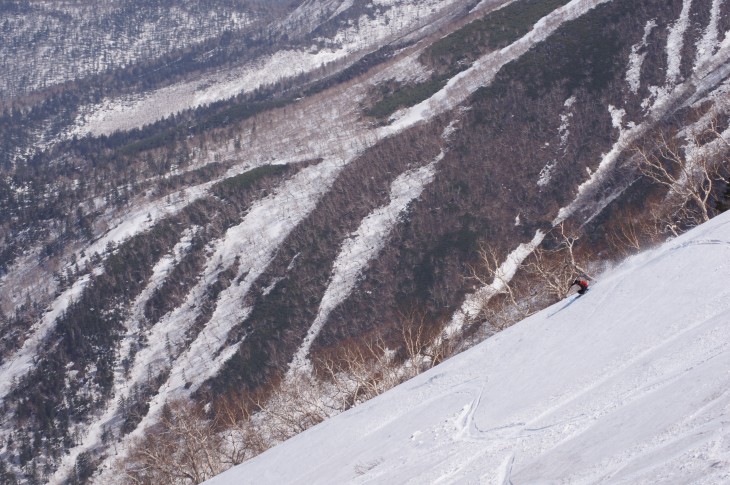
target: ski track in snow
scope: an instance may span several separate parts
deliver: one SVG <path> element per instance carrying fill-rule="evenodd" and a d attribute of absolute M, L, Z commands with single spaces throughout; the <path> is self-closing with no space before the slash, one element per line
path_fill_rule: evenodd
<path fill-rule="evenodd" d="M 394 135 L 423 120 L 426 114 L 431 116 L 440 111 L 454 107 L 479 87 L 488 83 L 504 64 L 520 56 L 534 44 L 544 39 L 564 22 L 578 17 L 606 0 L 573 0 L 568 4 L 547 16 L 536 24 L 532 31 L 513 44 L 498 52 L 487 55 L 475 62 L 474 66 L 454 78 L 439 92 L 424 102 L 411 108 L 410 112 L 395 123 L 381 130 L 376 138 Z M 153 204 L 137 211 L 137 216 L 128 218 L 119 224 L 108 234 L 97 243 L 88 253 L 93 254 L 94 250 L 101 252 L 110 241 L 118 243 L 151 225 L 151 221 L 146 221 L 148 213 L 154 213 L 153 221 L 158 218 L 159 204 Z M 202 196 L 210 183 L 184 192 L 178 199 L 183 201 Z M 13 377 L 20 377 L 29 367 L 13 365 L 14 370 L 7 374 L 0 367 L 0 376 L 9 377 L 5 382 L 11 382 Z M 28 360 L 32 354 L 24 347 L 19 355 L 25 355 Z M 47 332 L 52 326 L 52 321 L 41 327 Z M 33 337 L 30 342 L 40 343 L 43 339 Z M 68 299 L 63 296 L 58 301 L 69 303 Z M 176 205 L 173 210 L 179 210 L 181 206 Z M 434 106 L 439 106 L 440 110 L 434 110 Z M 175 211 L 162 211 L 170 214 Z M 76 288 L 79 292 L 84 288 Z M 7 394 L 7 390 L 1 396 Z"/>
<path fill-rule="evenodd" d="M 159 220 L 176 213 L 193 201 L 207 194 L 210 187 L 221 180 L 234 176 L 261 165 L 273 163 L 294 163 L 302 160 L 329 157 L 331 163 L 337 164 L 336 160 L 350 159 L 375 142 L 374 137 L 354 136 L 352 123 L 348 113 L 333 105 L 314 111 L 307 111 L 311 117 L 321 117 L 322 121 L 304 130 L 299 125 L 290 126 L 288 131 L 279 132 L 278 143 L 271 143 L 268 139 L 258 138 L 252 141 L 257 145 L 263 143 L 256 158 L 237 163 L 225 175 L 209 182 L 174 193 L 161 199 L 147 202 L 130 212 L 119 213 L 109 210 L 103 217 L 110 229 L 86 250 L 86 256 L 79 259 L 78 264 L 82 265 L 97 251 L 103 259 L 99 267 L 92 270 L 96 273 L 100 273 L 109 243 L 118 244 L 131 237 L 150 228 Z M 148 341 L 152 348 L 146 347 L 135 356 L 135 365 L 130 374 L 129 385 L 144 383 L 148 375 L 147 366 L 156 373 L 167 364 L 165 348 L 166 336 L 174 343 L 182 341 L 181 336 L 197 314 L 194 304 L 204 297 L 206 286 L 194 288 L 184 305 L 165 317 L 153 329 Z M 48 312 L 41 321 L 31 329 L 32 333 L 21 349 L 8 359 L 0 369 L 0 398 L 9 392 L 13 379 L 21 379 L 32 367 L 33 357 L 54 327 L 56 320 L 74 300 L 82 294 L 88 282 L 88 277 L 83 277 L 53 301 Z M 235 346 L 221 354 L 214 365 L 219 366 L 236 350 Z M 293 187 L 282 197 L 290 202 L 297 197 L 297 187 Z M 309 186 L 313 187 L 323 181 L 314 175 Z M 217 272 L 210 270 L 208 285 L 213 282 Z M 221 155 L 231 156 L 230 147 L 222 150 Z M 182 322 L 178 327 L 170 324 L 170 320 Z M 6 278 L 2 281 L 3 286 L 9 284 L 10 279 Z M 245 310 L 241 308 L 239 316 L 245 318 Z M 294 118 L 305 122 L 301 115 Z M 232 261 L 236 255 L 231 255 L 228 261 Z M 332 129 L 333 124 L 338 126 L 337 130 Z M 327 190 L 324 184 L 319 190 Z M 206 368 L 212 369 L 213 363 Z"/>
<path fill-rule="evenodd" d="M 436 113 L 452 108 L 462 101 L 458 96 L 450 95 L 459 87 L 469 85 L 465 92 L 470 93 L 480 85 L 488 83 L 503 64 L 520 55 L 537 38 L 542 39 L 559 26 L 560 22 L 551 23 L 551 19 L 546 18 L 539 22 L 530 34 L 517 43 L 497 53 L 493 53 L 481 59 L 471 68 L 450 81 L 444 89 L 428 100 L 400 114 L 398 119 L 391 125 L 382 129 L 380 135 L 385 136 L 406 128 Z M 571 414 L 574 418 L 546 424 L 541 422 L 563 406 L 579 401 L 582 395 L 570 392 L 552 411 L 533 416 L 532 422 L 524 418 L 524 427 L 529 433 L 536 434 L 541 430 L 550 430 L 550 433 L 557 433 L 558 438 L 546 439 L 544 435 L 538 443 L 541 448 L 557 447 L 564 439 L 558 431 L 566 426 L 581 429 L 580 425 L 589 427 L 595 415 L 579 410 Z M 643 125 L 622 127 L 623 110 L 616 108 L 614 119 L 619 131 L 619 140 L 601 162 L 598 169 L 581 187 L 574 203 L 562 209 L 554 222 L 555 226 L 571 214 L 587 188 L 600 180 L 602 173 L 608 170 L 615 162 L 621 150 L 629 143 L 643 134 L 646 129 Z M 509 275 L 509 267 L 520 257 L 525 258 L 542 239 L 543 235 L 539 232 L 530 244 L 520 246 L 502 265 L 503 277 Z M 651 114 L 658 117 L 666 112 L 674 99 L 681 99 L 686 93 L 686 88 L 668 92 L 653 105 Z M 670 33 L 667 49 L 668 53 L 677 50 L 681 51 L 680 42 L 685 28 L 681 16 Z M 705 71 L 705 75 L 710 74 L 726 59 L 726 55 L 706 56 L 699 62 L 696 71 Z M 463 319 L 478 312 L 478 305 L 474 304 L 476 294 L 469 298 L 453 320 L 451 325 L 463 323 Z M 581 14 L 601 2 L 574 1 L 564 7 L 566 12 Z M 509 452 L 509 446 L 499 445 L 502 469 L 507 462 L 510 469 L 515 464 L 514 452 Z M 622 357 L 619 362 L 635 363 L 651 354 L 657 347 L 651 347 L 643 352 L 637 352 L 633 360 Z M 679 76 L 671 68 L 668 73 L 668 82 L 675 82 Z M 496 291 L 501 279 L 495 278 L 493 286 L 479 291 Z M 648 385 L 646 393 L 661 389 L 661 385 Z M 629 396 L 623 394 L 626 399 L 640 400 L 644 394 Z M 476 427 L 474 414 L 470 412 L 468 419 L 471 424 Z M 708 89 L 714 86 L 711 79 L 703 85 Z M 682 12 L 688 11 L 690 2 L 685 2 Z M 504 473 L 501 482 L 508 479 L 511 473 Z M 593 386 L 598 387 L 605 385 L 598 380 Z M 652 26 L 647 25 L 645 34 L 646 38 Z M 649 381 L 653 374 L 648 374 L 642 378 Z M 704 36 L 708 39 L 716 38 L 709 33 Z M 690 327 L 685 332 L 691 332 L 695 327 Z M 713 48 L 709 47 L 705 52 L 711 52 Z M 616 367 L 613 361 L 608 367 Z M 503 55 L 500 63 L 499 55 Z"/>
<path fill-rule="evenodd" d="M 730 213 L 722 216 L 651 251 L 632 257 L 610 272 L 579 302 L 549 320 L 545 317 L 554 307 L 532 316 L 451 359 L 376 398 L 327 421 L 245 463 L 209 481 L 208 485 L 232 485 L 256 476 L 257 484 L 392 483 L 601 483 L 624 484 L 649 483 L 725 483 L 730 475 L 730 428 L 726 425 L 730 406 L 730 334 L 726 331 L 730 315 L 730 265 L 726 249 L 730 241 Z M 711 288 L 703 284 L 709 277 L 714 283 Z M 374 465 L 354 468 L 353 463 Z"/>
<path fill-rule="evenodd" d="M 97 245 L 104 249 L 109 241 L 120 242 L 149 227 L 159 218 L 173 213 L 207 192 L 208 188 L 219 181 L 267 163 L 295 163 L 305 159 L 325 158 L 327 162 L 304 170 L 297 175 L 300 184 L 290 183 L 276 192 L 281 209 L 274 208 L 268 212 L 279 218 L 273 225 L 281 229 L 290 216 L 286 211 L 293 204 L 302 206 L 308 202 L 298 200 L 300 193 L 319 198 L 328 188 L 327 172 L 332 176 L 350 160 L 375 141 L 373 137 L 353 136 L 348 116 L 334 105 L 325 109 L 309 112 L 310 116 L 321 116 L 324 121 L 307 130 L 290 127 L 290 131 L 279 132 L 278 143 L 272 144 L 259 137 L 257 143 L 267 143 L 267 150 L 260 150 L 258 157 L 236 165 L 221 177 L 195 188 L 171 196 L 172 203 L 157 201 L 137 211 L 134 224 L 121 218 Z M 207 262 L 201 281 L 188 295 L 183 305 L 161 319 L 148 336 L 148 345 L 136 354 L 129 380 L 129 386 L 146 382 L 150 370 L 155 374 L 170 364 L 165 345 L 168 339 L 173 345 L 182 342 L 185 331 L 192 323 L 198 313 L 195 305 L 204 298 L 208 286 L 214 282 L 220 270 L 229 267 L 242 247 L 251 249 L 252 241 L 236 245 L 234 227 L 230 239 L 212 243 L 214 254 Z M 212 362 L 207 359 L 228 331 L 223 324 L 203 330 L 193 345 L 197 345 L 197 354 L 187 354 L 187 366 L 192 355 L 204 364 L 205 373 L 214 373 L 237 349 L 236 345 L 226 349 Z M 170 376 L 183 384 L 190 381 L 183 370 L 175 368 Z M 255 212 L 256 204 L 249 212 L 257 213 L 260 221 L 269 221 L 266 207 Z M 105 465 L 105 479 L 113 480 L 110 462 L 115 458 L 110 456 Z M 249 309 L 237 308 L 238 322 L 247 316 Z M 127 445 L 126 441 L 116 448 L 124 454 Z M 258 203 L 270 208 L 270 197 Z M 114 402 L 107 403 L 107 411 L 113 412 Z M 224 291 L 219 297 L 219 304 L 227 297 Z M 332 131 L 331 125 L 336 122 L 340 130 Z M 230 314 L 226 324 L 237 315 Z M 293 119 L 305 120 L 300 116 Z M 312 139 L 320 140 L 313 144 Z"/>
<path fill-rule="evenodd" d="M 258 137 L 252 140 L 252 145 L 260 148 L 257 157 L 237 164 L 220 178 L 150 203 L 123 217 L 115 215 L 107 222 L 112 228 L 87 251 L 88 258 L 97 250 L 105 258 L 104 250 L 110 242 L 117 244 L 151 227 L 159 219 L 175 213 L 196 199 L 205 195 L 210 187 L 219 181 L 267 163 L 290 163 L 308 159 L 326 158 L 326 162 L 304 170 L 297 176 L 305 188 L 293 183 L 278 194 L 278 201 L 261 202 L 266 208 L 258 210 L 259 226 L 268 221 L 269 214 L 276 214 L 280 219 L 272 228 L 284 229 L 287 224 L 298 224 L 292 217 L 299 212 L 286 213 L 296 205 L 301 208 L 316 201 L 327 189 L 336 174 L 346 163 L 376 141 L 375 137 L 355 135 L 350 114 L 334 105 L 311 110 L 305 105 L 301 108 L 307 111 L 310 123 L 313 117 L 317 122 L 302 130 L 298 122 L 305 123 L 304 111 L 289 118 L 297 123 L 278 133 L 277 143 L 272 143 L 268 138 Z M 203 298 L 207 287 L 217 277 L 217 262 L 207 261 L 204 282 L 194 288 L 183 305 L 161 319 L 148 336 L 148 346 L 138 351 L 130 374 L 129 385 L 144 383 L 147 379 L 149 367 L 155 373 L 164 368 L 169 360 L 164 348 L 168 337 L 173 344 L 183 341 L 183 334 L 197 314 L 195 304 Z M 215 361 L 208 363 L 208 357 L 228 332 L 232 320 L 241 321 L 247 316 L 248 309 L 240 308 L 226 315 L 227 319 L 203 330 L 193 345 L 197 349 L 180 357 L 189 365 L 195 359 L 206 364 L 200 376 L 185 376 L 180 367 L 174 368 L 170 377 L 177 388 L 170 390 L 185 395 L 180 389 L 191 378 L 203 379 L 218 369 L 237 348 L 234 346 L 222 352 Z M 46 315 L 33 336 L 27 340 L 23 348 L 0 369 L 0 389 L 5 396 L 14 377 L 21 378 L 32 366 L 32 357 L 52 329 L 56 319 L 74 299 L 83 292 L 87 279 L 80 279 L 75 285 L 54 301 L 52 312 Z M 232 262 L 238 251 L 244 251 L 240 245 L 234 248 L 219 248 L 214 257 L 225 256 L 228 263 Z M 226 306 L 226 295 L 231 292 L 230 288 L 219 296 L 216 318 Z M 260 258 L 257 272 L 270 261 Z M 106 462 L 106 477 L 111 479 L 109 464 L 112 457 Z M 288 232 L 275 233 L 269 232 L 269 236 L 284 237 Z M 230 146 L 220 154 L 230 156 Z M 344 98 L 352 99 L 351 93 L 343 93 Z M 302 200 L 297 199 L 303 194 L 310 194 Z M 253 244 L 250 239 L 247 246 L 250 250 Z M 164 394 L 170 391 L 168 381 Z M 248 287 L 252 281 L 246 280 Z"/>
<path fill-rule="evenodd" d="M 220 367 L 237 347 L 230 347 L 213 361 L 210 357 L 221 345 L 231 327 L 246 317 L 249 309 L 241 308 L 241 301 L 257 276 L 263 272 L 278 245 L 296 223 L 296 217 L 286 220 L 292 207 L 292 193 L 279 192 L 271 198 L 277 198 L 282 223 L 269 231 L 263 243 L 246 240 L 243 244 L 228 246 L 233 241 L 251 234 L 250 230 L 241 227 L 235 228 L 221 241 L 206 269 L 205 285 L 210 284 L 219 273 L 213 266 L 215 257 L 224 255 L 229 264 L 235 255 L 244 255 L 239 271 L 239 277 L 249 271 L 243 282 L 235 283 L 221 294 L 214 316 L 189 349 L 175 361 L 170 378 L 156 398 L 147 416 L 135 434 L 154 418 L 166 398 L 184 396 L 190 391 L 182 389 L 187 380 L 193 382 L 192 391 Z M 564 22 L 575 18 L 607 0 L 574 0 L 537 23 L 531 32 L 510 46 L 481 58 L 470 68 L 449 81 L 444 88 L 429 99 L 397 115 L 392 125 L 379 129 L 376 138 L 390 136 L 436 114 L 455 107 L 477 88 L 490 82 L 502 66 L 526 52 L 533 44 L 545 39 Z M 713 88 L 728 75 L 728 40 L 717 46 L 716 12 L 721 2 L 713 0 L 713 20 L 700 41 L 703 47 L 698 52 L 692 86 L 698 94 Z M 0 368 L 0 396 L 6 395 L 13 377 L 22 376 L 30 366 L 31 356 L 66 306 L 83 291 L 86 281 L 82 279 L 54 301 L 51 311 L 47 313 L 35 332 L 13 359 Z M 164 335 L 180 338 L 186 326 L 183 320 L 195 314 L 194 303 L 202 294 L 202 284 L 191 293 L 185 306 L 164 318 L 153 330 L 150 345 L 138 354 L 131 382 L 143 382 L 147 365 L 164 359 Z M 209 184 L 192 190 L 175 205 L 166 209 L 157 204 L 145 207 L 137 215 L 119 224 L 97 244 L 100 254 L 110 241 L 119 242 L 147 227 L 147 212 L 153 213 L 153 220 L 178 210 L 192 199 L 205 193 Z M 580 186 L 575 201 L 561 210 L 554 222 L 555 226 L 574 212 L 589 188 L 600 181 L 602 175 L 614 165 L 621 151 L 646 131 L 647 127 L 639 125 L 620 130 L 619 139 L 589 179 Z M 306 213 L 305 205 L 315 203 L 344 163 L 328 159 L 313 170 L 305 169 L 306 174 L 317 173 L 314 181 L 310 180 L 305 202 L 295 210 L 300 218 Z M 365 257 L 359 269 L 334 267 L 331 301 L 320 309 L 322 316 L 314 322 L 322 324 L 341 296 L 335 289 L 351 288 L 359 272 L 369 259 Z M 402 194 L 394 196 L 396 190 L 392 186 L 391 205 L 383 207 L 383 214 L 373 213 L 371 221 L 364 220 L 357 236 L 344 244 L 341 255 L 369 242 L 365 229 L 387 213 L 386 209 L 400 202 L 413 200 Z M 470 296 L 454 317 L 449 328 L 453 331 L 478 311 L 477 300 L 487 292 L 499 292 L 501 283 L 496 279 L 492 285 Z M 655 118 L 667 112 L 673 102 L 685 96 L 690 87 L 689 81 L 676 89 L 661 91 L 649 113 Z M 510 278 L 510 270 L 519 258 L 524 259 L 545 236 L 539 231 L 530 243 L 521 245 L 510 255 L 500 268 L 503 277 Z M 683 23 L 692 0 L 685 0 L 682 14 L 671 30 L 666 52 L 681 51 L 681 40 L 687 27 Z M 423 180 L 434 175 L 423 168 L 401 175 Z M 678 63 L 676 69 L 668 69 L 667 77 L 669 84 L 678 81 Z M 202 368 L 201 374 L 183 376 L 183 369 Z M 270 200 L 261 202 L 261 207 L 276 211 L 276 204 Z M 253 222 L 264 212 L 255 215 L 253 208 L 246 221 Z M 380 251 L 373 246 L 365 251 Z"/>
<path fill-rule="evenodd" d="M 629 125 L 626 127 L 623 126 L 623 117 L 625 116 L 625 112 L 621 109 L 617 108 L 613 108 L 611 112 L 612 114 L 614 125 L 619 131 L 619 141 L 614 148 L 615 152 L 608 155 L 602 162 L 601 166 L 605 168 L 603 162 L 611 161 L 612 157 L 611 156 L 612 154 L 617 157 L 619 149 L 623 148 L 626 139 L 640 136 L 643 132 L 645 128 L 641 126 Z M 531 433 L 542 430 L 553 429 L 562 425 L 568 425 L 574 427 L 578 427 L 579 422 L 591 422 L 592 418 L 585 418 L 589 415 L 584 412 L 575 414 L 576 417 L 564 421 L 537 427 L 537 424 L 531 424 L 530 427 L 525 426 L 524 428 Z M 662 103 L 656 103 L 653 108 L 653 114 L 656 116 L 660 116 L 659 110 L 664 110 L 670 105 L 671 93 L 660 101 Z M 715 68 L 722 62 L 717 59 L 710 59 L 705 62 L 705 68 L 708 70 Z M 639 353 L 637 357 L 633 360 L 629 360 L 629 362 L 636 362 L 637 359 L 644 358 L 651 352 L 647 351 L 643 353 Z M 685 94 L 686 90 L 678 90 L 673 95 L 678 99 Z M 663 386 L 657 384 L 646 387 L 646 389 L 656 390 Z M 561 215 L 566 216 L 571 207 L 569 206 L 561 210 Z M 418 121 L 419 116 L 413 116 L 407 121 Z M 621 357 L 616 363 L 625 363 L 626 361 L 625 357 Z M 573 395 L 568 399 L 572 401 L 579 398 L 579 395 Z M 511 454 L 512 458 L 506 460 L 511 465 L 514 461 L 514 454 Z M 710 82 L 704 85 L 709 89 L 713 86 Z M 554 221 L 556 225 L 564 219 L 559 218 Z M 638 395 L 634 395 L 633 398 L 638 399 L 644 395 L 642 394 Z M 468 315 L 471 311 L 462 309 L 463 313 Z M 551 413 L 547 413 L 547 415 L 539 416 L 536 421 L 545 417 Z M 588 182 L 595 181 L 595 177 L 593 175 Z M 452 472 L 442 476 L 442 477 L 447 477 L 453 473 L 453 469 Z M 611 364 L 608 368 L 615 368 L 616 364 Z M 646 27 L 647 34 L 650 29 L 650 25 Z M 557 446 L 558 442 L 554 442 L 551 446 Z M 691 327 L 686 330 L 688 332 L 690 331 L 695 327 Z M 601 386 L 600 382 L 595 384 L 595 386 Z M 468 299 L 465 303 L 465 308 L 467 307 Z M 501 482 L 505 479 L 503 474 Z M 471 416 L 468 421 L 472 422 Z M 498 278 L 495 278 L 495 282 L 497 282 Z M 458 320 L 458 316 L 456 316 L 455 320 Z M 624 144 L 620 142 L 624 140 Z M 565 400 L 561 405 L 565 404 Z M 464 429 L 462 426 L 462 434 Z M 481 291 L 488 291 L 484 289 Z M 581 192 L 579 191 L 579 197 Z M 541 446 L 545 446 L 543 443 Z"/>

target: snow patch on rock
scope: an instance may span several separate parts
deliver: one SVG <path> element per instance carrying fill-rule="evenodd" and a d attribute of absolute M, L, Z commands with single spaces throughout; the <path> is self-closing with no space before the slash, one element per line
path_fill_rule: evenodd
<path fill-rule="evenodd" d="M 721 12 L 721 8 L 724 0 L 713 0 L 710 11 L 710 20 L 702 36 L 698 41 L 696 45 L 696 57 L 693 70 L 695 70 L 704 62 L 710 59 L 718 47 L 719 31 L 719 23 Z"/>
<path fill-rule="evenodd" d="M 629 63 L 625 78 L 632 93 L 637 94 L 640 87 L 641 79 L 641 69 L 645 58 L 647 54 L 645 50 L 647 45 L 648 38 L 651 32 L 657 25 L 656 20 L 652 19 L 646 23 L 642 40 L 638 43 L 633 45 L 631 51 L 629 58 Z"/>
<path fill-rule="evenodd" d="M 684 37 L 690 23 L 689 15 L 692 4 L 692 0 L 683 0 L 683 4 L 680 16 L 674 24 L 670 27 L 667 42 L 667 63 L 666 82 L 670 85 L 676 84 L 679 80 L 680 76 L 681 55 L 684 44 Z"/>

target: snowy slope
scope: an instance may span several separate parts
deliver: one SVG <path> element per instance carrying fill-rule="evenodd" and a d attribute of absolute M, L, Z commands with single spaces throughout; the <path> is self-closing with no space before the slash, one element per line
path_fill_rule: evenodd
<path fill-rule="evenodd" d="M 332 419 L 207 482 L 212 485 L 280 483 L 488 483 L 492 484 L 557 483 L 730 483 L 730 261 L 730 212 L 654 250 L 636 256 L 603 276 L 583 299 L 558 303 L 381 396 Z"/>

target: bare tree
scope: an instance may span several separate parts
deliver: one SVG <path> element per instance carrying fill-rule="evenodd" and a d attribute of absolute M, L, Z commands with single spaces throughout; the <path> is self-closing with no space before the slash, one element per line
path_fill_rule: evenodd
<path fill-rule="evenodd" d="M 487 306 L 488 300 L 492 298 L 495 293 L 502 293 L 506 294 L 510 302 L 516 306 L 517 303 L 511 280 L 504 277 L 503 273 L 499 269 L 501 264 L 497 252 L 492 246 L 481 243 L 478 252 L 478 262 L 477 266 L 469 265 L 469 278 L 474 281 L 482 288 L 490 287 L 495 289 L 496 292 L 485 294 L 486 301 L 481 304 L 483 308 Z"/>
<path fill-rule="evenodd" d="M 130 483 L 141 484 L 161 484 L 168 485 L 198 484 L 225 470 L 229 466 L 221 461 L 222 440 L 199 407 L 187 401 L 181 400 L 166 405 L 159 423 L 146 432 L 145 436 L 135 444 L 122 466 Z"/>
<path fill-rule="evenodd" d="M 215 402 L 214 425 L 224 443 L 223 449 L 224 461 L 234 466 L 261 453 L 271 447 L 252 420 L 256 402 L 261 401 L 248 392 L 241 391 L 224 396 Z"/>
<path fill-rule="evenodd" d="M 265 400 L 260 400 L 257 404 L 260 410 L 256 418 L 259 431 L 272 445 L 300 433 L 339 412 L 336 407 L 328 404 L 326 398 L 327 394 L 321 382 L 307 372 L 300 372 L 281 382 Z"/>
<path fill-rule="evenodd" d="M 582 274 L 591 277 L 585 267 L 579 260 L 576 254 L 576 244 L 581 236 L 577 231 L 566 228 L 565 222 L 554 228 L 552 232 L 555 242 L 552 248 L 548 249 L 541 247 L 535 249 L 523 266 L 529 277 L 539 279 L 544 293 L 554 299 L 561 299 L 565 297 L 570 289 L 576 276 Z"/>
<path fill-rule="evenodd" d="M 680 145 L 676 136 L 668 136 L 663 133 L 657 134 L 655 145 L 649 148 L 639 146 L 635 149 L 639 156 L 639 171 L 653 182 L 668 189 L 663 210 L 658 214 L 666 232 L 676 236 L 686 227 L 693 227 L 709 220 L 714 214 L 710 203 L 718 188 L 718 183 L 724 182 L 727 169 L 727 161 L 716 152 L 707 148 L 706 139 L 718 140 L 720 151 L 727 151 L 728 143 L 717 128 L 717 124 L 714 119 L 707 128 L 689 138 L 689 145 L 695 148 L 689 156 Z"/>
<path fill-rule="evenodd" d="M 607 241 L 614 252 L 622 258 L 636 253 L 665 239 L 667 232 L 666 214 L 656 202 L 647 201 L 640 210 L 630 210 L 623 214 L 612 229 L 607 235 Z"/>
<path fill-rule="evenodd" d="M 442 333 L 440 325 L 428 322 L 424 312 L 414 311 L 401 316 L 401 328 L 402 340 L 405 356 L 403 380 L 413 377 L 438 364 L 453 354 L 455 345 L 452 338 L 448 338 Z"/>
<path fill-rule="evenodd" d="M 394 361 L 395 353 L 389 349 L 381 335 L 359 341 L 350 341 L 341 346 L 335 354 L 318 359 L 317 367 L 323 370 L 324 376 L 337 390 L 336 394 L 341 403 L 343 410 L 355 404 L 363 402 L 376 396 L 400 383 L 402 378 Z"/>

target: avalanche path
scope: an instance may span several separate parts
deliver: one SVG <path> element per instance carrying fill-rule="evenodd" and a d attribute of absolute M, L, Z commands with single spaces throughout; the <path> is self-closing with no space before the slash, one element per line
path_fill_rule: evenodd
<path fill-rule="evenodd" d="M 727 483 L 730 478 L 730 391 L 730 212 L 660 247 L 633 257 L 605 275 L 587 295 L 548 319 L 564 302 L 560 302 L 371 401 L 324 422 L 257 457 L 208 481 L 210 485 L 284 483 L 576 483 Z"/>

